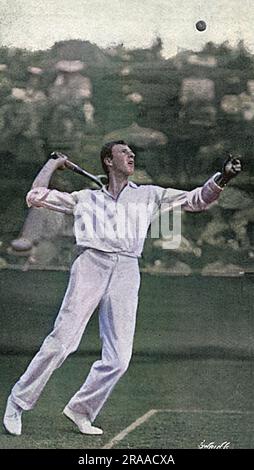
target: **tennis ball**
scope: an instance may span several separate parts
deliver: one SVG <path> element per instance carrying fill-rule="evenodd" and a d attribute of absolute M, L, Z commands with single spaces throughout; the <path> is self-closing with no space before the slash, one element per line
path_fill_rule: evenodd
<path fill-rule="evenodd" d="M 196 24 L 196 29 L 201 32 L 206 30 L 206 25 L 205 21 L 201 20 L 199 20 Z"/>

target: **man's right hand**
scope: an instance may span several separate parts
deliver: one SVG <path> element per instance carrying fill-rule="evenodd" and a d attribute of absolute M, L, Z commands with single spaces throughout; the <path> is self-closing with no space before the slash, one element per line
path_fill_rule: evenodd
<path fill-rule="evenodd" d="M 66 168 L 65 163 L 68 158 L 63 154 L 59 152 L 54 152 L 51 154 L 51 158 L 50 160 L 54 161 L 56 170 L 57 169 L 61 169 L 62 170 Z"/>

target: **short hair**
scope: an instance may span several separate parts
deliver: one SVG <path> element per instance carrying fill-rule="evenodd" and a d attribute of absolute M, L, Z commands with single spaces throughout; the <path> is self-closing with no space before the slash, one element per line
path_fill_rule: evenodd
<path fill-rule="evenodd" d="M 118 141 L 111 141 L 104 144 L 101 150 L 100 155 L 102 167 L 105 173 L 107 174 L 109 173 L 107 165 L 105 163 L 105 158 L 111 158 L 112 156 L 112 149 L 114 145 L 119 145 L 117 144 L 124 145 L 128 145 L 125 141 L 121 140 L 116 140 Z"/>

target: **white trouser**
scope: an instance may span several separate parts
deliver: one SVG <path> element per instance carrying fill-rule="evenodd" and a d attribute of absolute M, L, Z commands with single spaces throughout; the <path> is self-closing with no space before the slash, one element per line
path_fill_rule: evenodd
<path fill-rule="evenodd" d="M 138 259 L 118 254 L 110 254 L 90 249 L 86 249 L 73 263 L 68 286 L 61 308 L 55 322 L 53 331 L 46 337 L 39 351 L 35 356 L 22 376 L 12 389 L 13 400 L 24 410 L 32 409 L 53 371 L 61 365 L 68 355 L 77 349 L 87 324 L 95 309 L 99 304 L 99 315 L 100 335 L 102 342 L 102 358 L 93 364 L 86 380 L 77 393 L 73 396 L 68 405 L 72 410 L 85 415 L 93 422 L 117 382 L 127 369 L 130 361 L 134 336 L 140 279 Z"/>

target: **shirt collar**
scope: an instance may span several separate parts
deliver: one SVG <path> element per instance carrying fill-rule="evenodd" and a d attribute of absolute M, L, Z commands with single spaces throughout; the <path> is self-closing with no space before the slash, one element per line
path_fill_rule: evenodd
<path fill-rule="evenodd" d="M 139 187 L 133 182 L 131 181 L 128 181 L 128 183 L 125 188 L 128 187 L 134 188 L 135 189 Z M 103 185 L 101 189 L 104 192 L 110 195 L 111 196 L 106 187 L 106 185 Z"/>
<path fill-rule="evenodd" d="M 136 189 L 137 188 L 139 187 L 134 183 L 135 182 L 129 181 L 128 183 L 128 187 L 129 186 Z"/>

